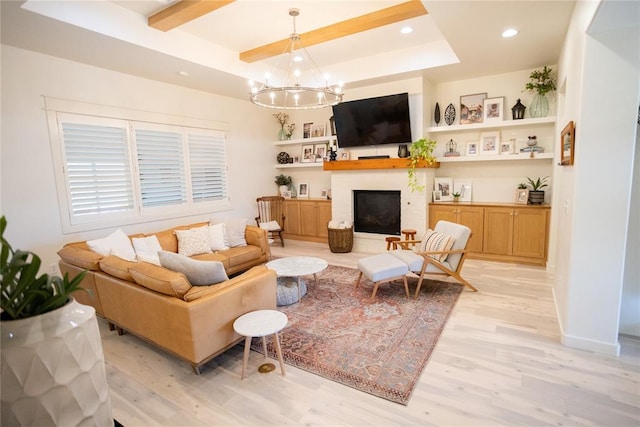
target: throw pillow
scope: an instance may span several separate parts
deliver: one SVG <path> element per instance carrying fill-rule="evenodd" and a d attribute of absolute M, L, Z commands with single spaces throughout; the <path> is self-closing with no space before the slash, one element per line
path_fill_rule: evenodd
<path fill-rule="evenodd" d="M 210 243 L 210 247 L 212 251 L 223 250 L 228 250 L 229 246 L 227 241 L 225 228 L 226 228 L 224 223 L 221 223 L 208 226 L 209 238 Z"/>
<path fill-rule="evenodd" d="M 259 227 L 267 231 L 277 231 L 281 229 L 280 226 L 277 221 L 271 221 L 269 222 L 264 222 L 259 224 Z"/>
<path fill-rule="evenodd" d="M 126 234 L 125 234 L 120 228 L 106 237 L 99 239 L 90 240 L 86 242 L 88 247 L 93 251 L 105 256 L 114 255 L 129 261 L 136 261 L 136 255 L 131 242 Z"/>
<path fill-rule="evenodd" d="M 419 248 L 418 248 L 420 252 L 449 251 L 453 245 L 455 240 L 454 237 L 443 233 L 436 232 L 430 229 L 429 228 L 422 239 Z M 444 262 L 449 254 L 431 254 L 430 257 L 440 262 Z"/>
<path fill-rule="evenodd" d="M 247 246 L 247 243 L 245 237 L 246 226 L 248 225 L 249 221 L 245 218 L 236 218 L 232 219 L 228 219 L 223 221 L 225 225 L 228 246 L 232 247 L 236 247 Z M 211 224 L 215 224 L 219 222 L 211 220 Z"/>
<path fill-rule="evenodd" d="M 133 238 L 132 241 L 133 245 L 138 261 L 143 261 L 152 263 L 160 266 L 158 255 L 158 251 L 162 251 L 162 248 L 156 235 L 146 237 L 138 238 Z"/>
<path fill-rule="evenodd" d="M 178 242 L 178 253 L 185 256 L 189 256 L 207 253 L 211 253 L 211 248 L 209 238 L 209 233 L 206 226 L 202 227 L 194 228 L 187 230 L 175 230 Z"/>
<path fill-rule="evenodd" d="M 210 285 L 222 282 L 229 279 L 222 263 L 218 261 L 201 261 L 192 259 L 182 255 L 162 250 L 159 254 L 160 261 L 162 266 L 170 270 L 184 274 L 192 285 L 197 286 Z"/>

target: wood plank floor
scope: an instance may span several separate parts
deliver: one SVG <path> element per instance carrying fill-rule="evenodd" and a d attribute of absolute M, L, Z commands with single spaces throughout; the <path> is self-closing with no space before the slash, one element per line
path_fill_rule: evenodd
<path fill-rule="evenodd" d="M 268 374 L 257 374 L 257 367 L 265 361 L 259 353 L 251 352 L 246 379 L 241 382 L 242 346 L 236 346 L 206 365 L 199 376 L 193 374 L 189 365 L 129 335 L 119 336 L 100 322 L 114 417 L 126 426 L 210 426 L 214 425 L 401 426 L 640 426 L 640 340 L 621 337 L 621 356 L 617 358 L 568 348 L 561 345 L 551 292 L 552 276 L 542 268 L 473 260 L 467 260 L 462 273 L 480 292 L 464 290 L 407 406 L 396 404 L 341 385 L 287 365 L 285 378 L 276 370 Z M 273 256 L 300 255 L 321 256 L 331 264 L 354 267 L 363 253 L 332 254 L 326 245 L 287 240 L 285 248 L 273 247 Z"/>

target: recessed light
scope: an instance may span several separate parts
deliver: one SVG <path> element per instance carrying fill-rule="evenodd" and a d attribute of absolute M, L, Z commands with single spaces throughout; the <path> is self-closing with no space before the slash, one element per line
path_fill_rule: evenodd
<path fill-rule="evenodd" d="M 412 32 L 413 32 L 413 28 L 408 26 L 405 26 L 399 31 L 403 34 L 408 34 Z"/>
<path fill-rule="evenodd" d="M 509 38 L 514 36 L 518 34 L 518 30 L 512 28 L 508 28 L 510 29 L 506 29 L 502 34 L 502 37 L 505 38 Z"/>

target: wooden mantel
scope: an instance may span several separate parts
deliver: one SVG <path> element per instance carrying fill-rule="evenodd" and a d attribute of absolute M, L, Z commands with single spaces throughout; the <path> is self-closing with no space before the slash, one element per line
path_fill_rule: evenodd
<path fill-rule="evenodd" d="M 325 161 L 323 164 L 323 170 L 354 170 L 377 169 L 408 169 L 409 158 L 383 158 L 381 159 L 365 159 L 353 160 Z M 417 168 L 439 168 L 441 163 L 437 162 L 430 165 L 423 161 L 419 161 Z"/>

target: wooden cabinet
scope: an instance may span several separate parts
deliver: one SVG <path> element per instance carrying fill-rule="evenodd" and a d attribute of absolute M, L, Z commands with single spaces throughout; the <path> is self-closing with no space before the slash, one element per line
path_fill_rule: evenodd
<path fill-rule="evenodd" d="M 284 237 L 295 240 L 302 240 L 328 243 L 328 235 L 327 226 L 332 216 L 331 201 L 323 199 L 291 199 L 285 201 L 285 211 L 286 223 Z"/>
<path fill-rule="evenodd" d="M 429 205 L 429 227 L 433 229 L 438 220 L 443 220 L 458 223 L 468 226 L 472 231 L 472 237 L 469 243 L 470 258 L 483 259 L 495 261 L 516 262 L 546 266 L 550 207 L 545 205 L 516 205 L 504 203 L 438 203 Z"/>
<path fill-rule="evenodd" d="M 484 208 L 480 207 L 455 204 L 439 206 L 431 204 L 429 214 L 429 227 L 433 229 L 439 220 L 444 220 L 464 225 L 468 227 L 472 230 L 472 235 L 468 245 L 469 251 L 481 253 L 483 249 Z"/>

